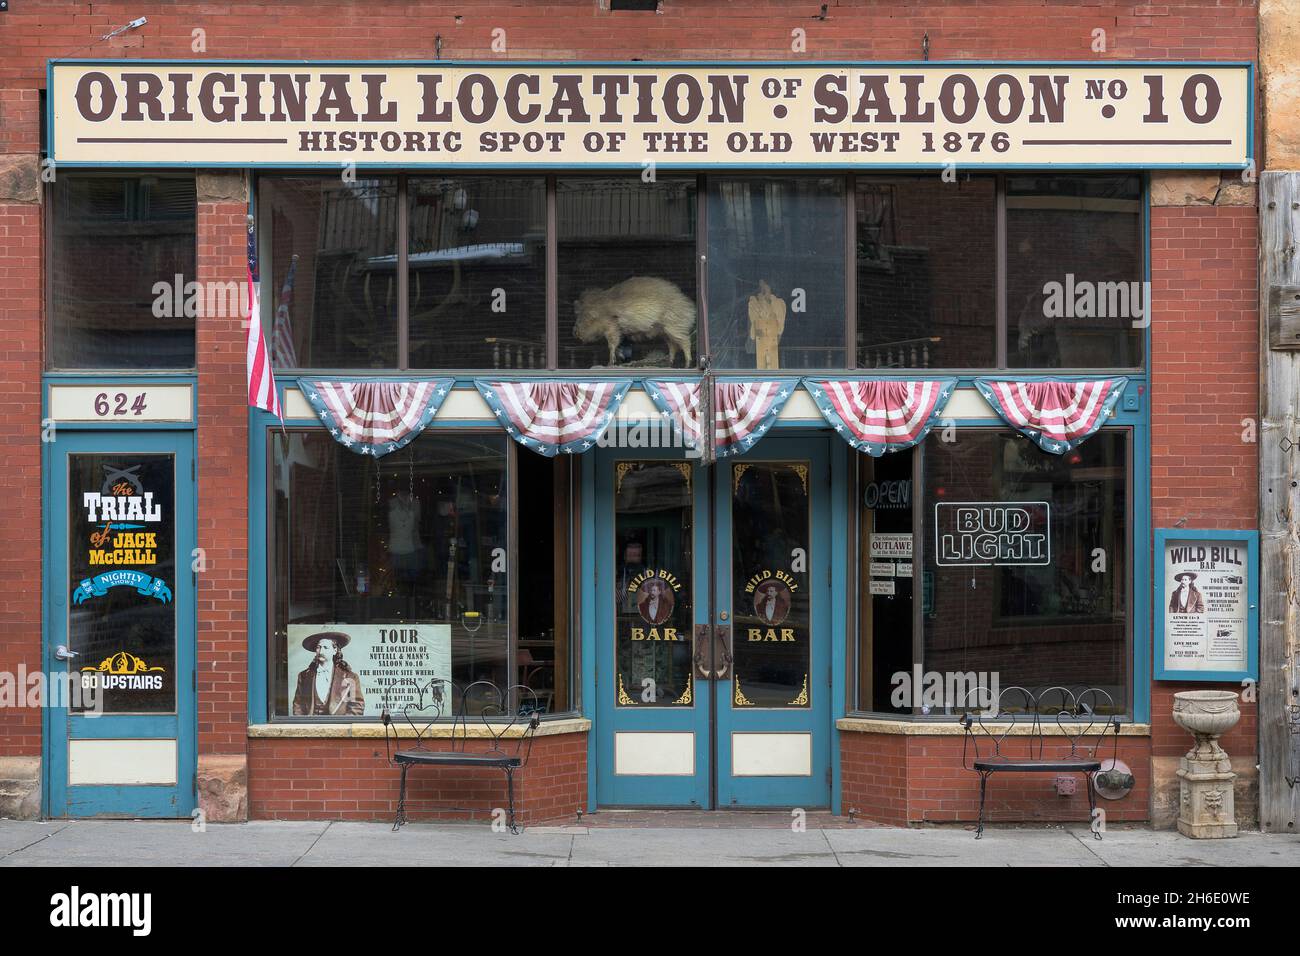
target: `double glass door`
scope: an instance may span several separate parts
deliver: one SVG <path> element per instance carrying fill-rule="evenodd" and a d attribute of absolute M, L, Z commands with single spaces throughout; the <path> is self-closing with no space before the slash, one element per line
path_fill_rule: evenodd
<path fill-rule="evenodd" d="M 599 806 L 820 807 L 830 806 L 829 492 L 827 439 L 766 438 L 753 452 L 703 468 L 690 460 L 638 451 L 603 451 L 597 461 L 595 575 L 597 630 L 597 798 Z"/>

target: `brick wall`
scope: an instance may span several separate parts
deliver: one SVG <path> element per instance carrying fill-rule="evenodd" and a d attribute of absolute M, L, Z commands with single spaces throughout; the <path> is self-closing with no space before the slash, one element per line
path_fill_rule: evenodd
<path fill-rule="evenodd" d="M 1257 209 L 1252 205 L 1152 206 L 1151 217 L 1153 326 L 1151 371 L 1153 528 L 1249 529 L 1258 527 L 1258 444 L 1242 438 L 1250 426 L 1258 436 Z M 1242 690 L 1238 684 L 1155 683 L 1152 695 L 1152 733 L 1153 819 L 1163 826 L 1177 809 L 1177 759 L 1190 748 L 1191 737 L 1171 720 L 1174 692 L 1195 689 Z M 1244 701 L 1241 722 L 1221 741 L 1237 772 L 1237 820 L 1250 825 L 1255 815 L 1255 755 L 1258 750 L 1254 702 Z"/>
<path fill-rule="evenodd" d="M 69 3 L 64 0 L 22 0 L 4 14 L 4 88 L 34 89 L 43 79 L 46 56 L 194 57 L 284 57 L 297 59 L 432 58 L 440 35 L 443 58 L 644 59 L 791 58 L 792 29 L 806 30 L 806 59 L 920 59 L 922 33 L 929 33 L 931 59 L 1092 59 L 1093 30 L 1105 30 L 1107 59 L 1254 59 L 1256 50 L 1256 9 L 1249 0 L 1160 4 L 1100 3 L 1085 6 L 1055 2 L 962 2 L 903 4 L 858 0 L 830 3 L 826 21 L 815 19 L 818 3 L 799 8 L 781 0 L 665 0 L 663 14 L 601 11 L 596 0 L 573 0 L 411 4 L 389 0 L 369 2 L 286 2 L 263 6 L 186 3 Z M 35 142 L 34 122 L 28 131 L 0 130 L 6 148 L 30 149 Z M 143 14 L 148 25 L 105 43 L 97 38 Z M 492 29 L 505 29 L 506 55 L 492 51 Z M 195 29 L 202 29 L 206 53 L 194 53 Z"/>
<path fill-rule="evenodd" d="M 896 825 L 977 821 L 979 805 L 979 775 L 962 767 L 962 736 L 920 736 L 846 732 L 841 734 L 843 807 L 856 809 L 864 819 Z M 987 789 L 986 822 L 1089 822 L 1090 816 L 1083 776 L 1074 773 L 1076 793 L 1064 797 L 1055 791 L 1055 773 L 992 774 Z M 1133 770 L 1137 783 L 1132 793 L 1117 801 L 1098 800 L 1109 822 L 1133 822 L 1149 820 L 1151 776 L 1147 771 L 1150 759 L 1151 739 L 1144 737 L 1121 737 L 1118 758 Z M 1068 743 L 1061 738 L 1047 738 L 1044 756 L 1068 754 Z M 1024 755 L 1027 737 L 1016 740 L 1003 752 Z M 1114 743 L 1107 739 L 1097 753 L 1103 760 L 1114 754 Z"/>
<path fill-rule="evenodd" d="M 256 738 L 248 741 L 249 809 L 251 819 L 391 820 L 395 816 L 400 771 L 387 763 L 383 739 Z M 536 737 L 527 766 L 516 777 L 516 808 L 524 825 L 572 818 L 587 805 L 587 733 Z M 445 809 L 450 806 L 483 808 L 473 819 L 491 820 L 483 814 L 506 803 L 506 777 L 498 770 L 425 767 L 409 771 L 407 807 L 409 819 L 466 819 L 466 814 Z M 485 742 L 471 739 L 466 746 L 468 753 L 486 750 Z M 446 740 L 430 742 L 431 749 L 447 744 Z"/>
<path fill-rule="evenodd" d="M 199 754 L 231 754 L 244 752 L 247 732 L 248 445 L 245 331 L 240 316 L 205 316 L 198 321 L 196 349 L 199 374 L 197 450 L 198 509 L 197 546 L 203 550 L 207 568 L 197 575 L 197 670 Z M 246 201 L 229 201 L 220 194 L 234 186 L 239 177 L 199 177 L 197 274 L 200 283 L 238 281 L 246 279 Z"/>
<path fill-rule="evenodd" d="M 17 545 L 3 549 L 0 559 L 0 671 L 15 674 L 21 666 L 29 673 L 41 671 L 41 578 L 39 573 L 41 513 L 41 401 L 40 378 L 42 361 L 41 316 L 42 261 L 41 254 L 41 209 L 34 192 L 24 189 L 0 190 L 0 326 L 6 331 L 0 349 L 0 404 L 11 423 L 0 440 L 4 462 L 6 522 Z M 41 753 L 41 712 L 34 708 L 9 706 L 0 711 L 0 756 L 33 756 Z M 19 683 L 19 694 L 27 690 Z"/>

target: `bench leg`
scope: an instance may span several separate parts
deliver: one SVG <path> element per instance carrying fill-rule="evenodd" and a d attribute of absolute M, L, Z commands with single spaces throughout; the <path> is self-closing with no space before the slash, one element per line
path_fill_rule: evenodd
<path fill-rule="evenodd" d="M 406 821 L 406 812 L 405 807 L 407 780 L 407 774 L 410 764 L 402 763 L 401 770 L 399 790 L 399 797 L 395 821 L 392 829 L 395 833 Z"/>
<path fill-rule="evenodd" d="M 980 800 L 978 824 L 976 834 L 976 840 L 981 839 L 984 827 L 985 811 L 986 787 L 988 778 L 990 774 L 985 772 L 980 772 Z"/>
<path fill-rule="evenodd" d="M 1097 826 L 1096 803 L 1096 797 L 1095 788 L 1093 785 L 1093 775 L 1084 772 L 1085 782 L 1087 789 L 1089 804 L 1089 822 L 1093 835 L 1094 839 L 1101 840 L 1102 836 L 1101 829 Z"/>
<path fill-rule="evenodd" d="M 514 789 L 513 768 L 507 768 L 506 770 L 508 789 L 508 826 L 511 833 L 517 835 L 520 831 L 516 821 L 514 798 Z"/>

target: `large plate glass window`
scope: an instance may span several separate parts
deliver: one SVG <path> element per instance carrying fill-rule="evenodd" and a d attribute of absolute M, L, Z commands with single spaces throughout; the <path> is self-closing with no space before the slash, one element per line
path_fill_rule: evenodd
<path fill-rule="evenodd" d="M 196 200 L 194 176 L 85 176 L 60 173 L 50 193 L 52 202 L 49 367 L 56 369 L 193 369 L 196 316 L 203 310 L 210 315 L 238 315 L 243 303 L 238 282 L 213 291 L 211 303 L 196 284 Z"/>
<path fill-rule="evenodd" d="M 1142 282 L 1141 227 L 1142 187 L 1137 176 L 1080 176 L 1016 175 L 1007 178 L 1007 358 L 1011 368 L 1135 368 L 1143 366 L 1144 329 L 1147 325 L 1147 294 Z"/>
<path fill-rule="evenodd" d="M 472 368 L 537 369 L 546 367 L 546 191 L 544 178 L 476 177 L 436 178 L 412 177 L 407 180 L 409 316 L 409 365 L 413 368 Z"/>
<path fill-rule="evenodd" d="M 707 251 L 709 346 L 715 367 L 733 369 L 801 369 L 842 367 L 845 363 L 845 189 L 843 177 L 737 177 L 715 176 L 709 178 Z"/>
<path fill-rule="evenodd" d="M 422 434 L 403 449 L 376 460 L 351 453 L 319 428 L 270 432 L 270 688 L 273 714 L 280 717 L 353 719 L 379 716 L 385 689 L 399 678 L 453 680 L 458 687 L 483 679 L 502 687 L 521 682 L 534 690 L 546 711 L 567 710 L 573 705 L 569 648 L 570 462 L 519 452 L 501 434 Z M 514 486 L 528 489 L 525 507 L 511 507 L 509 468 L 516 468 Z M 405 698 L 392 694 L 389 704 L 400 705 Z M 512 562 L 511 534 L 518 538 Z"/>
<path fill-rule="evenodd" d="M 948 676 L 974 675 L 1003 687 L 1018 685 L 1035 692 L 1054 685 L 1105 689 L 1122 711 L 1128 706 L 1130 579 L 1129 443 L 1127 430 L 1105 429 L 1064 455 L 1048 454 L 1017 432 L 981 429 L 961 432 L 957 441 L 945 441 L 935 432 L 925 442 L 923 526 L 927 609 L 923 616 L 923 672 Z M 945 705 L 931 705 L 928 713 L 945 712 Z"/>
<path fill-rule="evenodd" d="M 857 362 L 864 369 L 915 368 L 985 368 L 995 366 L 997 287 L 996 250 L 996 178 L 965 175 L 950 183 L 938 177 L 858 177 L 855 182 Z"/>
<path fill-rule="evenodd" d="M 261 283 L 264 308 L 270 316 L 272 357 L 274 368 L 395 368 L 398 364 L 398 318 L 399 301 L 397 249 L 398 198 L 396 177 L 365 177 L 350 181 L 335 177 L 263 177 L 258 212 L 261 234 Z"/>
<path fill-rule="evenodd" d="M 558 329 L 561 368 L 674 366 L 696 367 L 696 179 L 659 177 L 649 183 L 638 176 L 594 178 L 561 178 L 557 181 Z"/>
<path fill-rule="evenodd" d="M 272 607 L 275 714 L 298 716 L 358 717 L 379 715 L 384 684 L 400 676 L 451 679 L 460 685 L 481 679 L 508 684 L 512 668 L 507 656 L 510 592 L 503 558 L 507 548 L 506 439 L 497 436 L 421 437 L 404 449 L 377 460 L 352 454 L 322 431 L 271 433 L 274 494 Z M 334 682 L 316 685 L 320 670 L 333 668 Z"/>

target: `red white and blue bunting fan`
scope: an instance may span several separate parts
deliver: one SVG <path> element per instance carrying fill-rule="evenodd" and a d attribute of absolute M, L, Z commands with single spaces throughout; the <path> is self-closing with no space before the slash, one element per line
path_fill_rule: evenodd
<path fill-rule="evenodd" d="M 341 382 L 299 379 L 299 388 L 334 439 L 354 453 L 378 458 L 402 448 L 418 435 L 432 420 L 454 384 L 453 378 L 412 382 L 386 381 Z"/>
<path fill-rule="evenodd" d="M 1023 381 L 976 379 L 974 384 L 986 400 L 1002 419 L 1037 443 L 1045 452 L 1062 454 L 1076 447 L 1100 428 L 1106 418 L 1110 417 L 1128 382 L 1125 377 L 1097 380 L 1047 380 Z"/>
<path fill-rule="evenodd" d="M 701 431 L 700 418 L 700 382 L 658 381 L 645 380 L 642 384 L 645 391 L 662 416 L 671 423 L 675 433 L 680 437 L 685 447 L 692 449 L 699 447 Z"/>
<path fill-rule="evenodd" d="M 956 384 L 956 378 L 927 381 L 911 381 L 888 379 L 859 379 L 839 380 L 805 379 L 803 383 L 826 420 L 852 448 L 875 457 L 912 447 L 923 440 L 941 414 Z"/>
<path fill-rule="evenodd" d="M 611 423 L 630 386 L 632 381 L 578 382 L 563 381 L 517 382 L 475 380 L 474 384 L 508 435 L 530 451 L 549 457 L 559 454 L 579 454 L 594 448 Z"/>
<path fill-rule="evenodd" d="M 777 419 L 782 408 L 798 385 L 798 380 L 746 381 L 715 380 L 714 389 L 714 444 L 718 458 L 743 454 L 765 435 Z M 670 420 L 688 447 L 696 448 L 701 436 L 699 382 L 643 381 L 644 389 L 662 415 Z"/>

